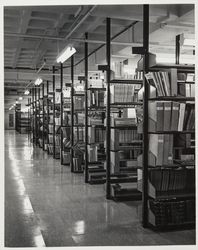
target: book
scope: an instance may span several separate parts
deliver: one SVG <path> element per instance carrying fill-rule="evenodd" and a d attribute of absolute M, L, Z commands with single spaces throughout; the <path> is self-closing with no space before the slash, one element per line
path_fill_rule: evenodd
<path fill-rule="evenodd" d="M 177 131 L 178 129 L 179 115 L 179 111 L 180 103 L 176 102 L 172 102 L 172 108 L 171 123 L 171 128 L 170 126 L 171 131 Z"/>
<path fill-rule="evenodd" d="M 158 137 L 158 151 L 156 159 L 156 165 L 161 166 L 163 165 L 163 159 L 164 143 L 164 136 L 163 134 L 159 134 Z"/>
<path fill-rule="evenodd" d="M 179 112 L 179 116 L 178 127 L 178 131 L 183 131 L 184 122 L 185 110 L 186 104 L 184 103 L 180 103 Z"/>
<path fill-rule="evenodd" d="M 157 116 L 156 118 L 157 126 L 156 130 L 159 131 L 163 131 L 164 117 L 164 102 L 158 101 L 157 103 L 156 101 L 156 106 L 157 112 L 156 116 Z"/>
<path fill-rule="evenodd" d="M 163 122 L 164 120 L 163 126 L 163 130 L 165 131 L 169 131 L 171 128 L 171 123 L 172 119 L 170 119 L 174 116 L 171 117 L 171 102 L 169 101 L 165 101 L 164 104 L 164 118 Z"/>
<path fill-rule="evenodd" d="M 170 81 L 171 85 L 170 83 L 171 89 L 171 96 L 177 96 L 178 94 L 177 89 L 178 91 L 177 78 L 177 69 L 172 68 L 170 71 Z"/>

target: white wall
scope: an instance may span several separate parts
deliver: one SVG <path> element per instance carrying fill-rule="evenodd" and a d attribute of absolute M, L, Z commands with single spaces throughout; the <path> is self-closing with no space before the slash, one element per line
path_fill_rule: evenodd
<path fill-rule="evenodd" d="M 8 111 L 6 110 L 4 115 L 4 119 L 5 129 L 7 130 L 11 130 L 15 129 L 15 111 Z M 13 114 L 13 126 L 11 127 L 9 122 L 9 118 L 10 114 Z"/>

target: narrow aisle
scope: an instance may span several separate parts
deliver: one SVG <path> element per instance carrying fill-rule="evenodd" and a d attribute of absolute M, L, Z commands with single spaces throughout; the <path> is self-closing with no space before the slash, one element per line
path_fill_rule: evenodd
<path fill-rule="evenodd" d="M 157 233 L 147 229 L 143 229 L 138 218 L 141 210 L 140 202 L 123 202 L 117 203 L 105 200 L 105 186 L 101 185 L 85 185 L 83 175 L 71 174 L 70 169 L 65 166 L 60 166 L 59 160 L 55 160 L 41 149 L 32 147 L 28 140 L 27 135 L 23 135 L 17 134 L 13 131 L 6 131 L 5 134 L 5 234 L 5 245 L 8 247 L 26 246 L 24 247 L 37 246 L 109 246 L 114 245 L 121 246 L 144 245 L 195 244 L 195 230 L 191 230 Z"/>

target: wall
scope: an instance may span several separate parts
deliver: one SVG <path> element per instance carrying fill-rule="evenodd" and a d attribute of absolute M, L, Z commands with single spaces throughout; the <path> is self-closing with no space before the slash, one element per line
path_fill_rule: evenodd
<path fill-rule="evenodd" d="M 11 130 L 15 129 L 15 111 L 5 111 L 4 120 L 5 129 L 8 130 L 8 129 Z M 14 126 L 9 126 L 11 125 L 9 121 L 9 116 L 12 115 L 13 115 L 13 124 L 12 125 Z"/>

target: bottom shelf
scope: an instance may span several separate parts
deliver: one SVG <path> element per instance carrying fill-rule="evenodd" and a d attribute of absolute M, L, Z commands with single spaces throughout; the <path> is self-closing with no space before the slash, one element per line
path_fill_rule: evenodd
<path fill-rule="evenodd" d="M 141 192 L 136 189 L 138 188 L 129 188 L 123 187 L 119 184 L 114 184 L 116 185 L 112 185 L 112 199 L 115 201 L 126 201 L 130 200 L 137 201 L 142 199 L 142 194 Z"/>
<path fill-rule="evenodd" d="M 148 205 L 148 220 L 149 226 L 150 226 L 159 230 L 164 230 L 180 228 L 183 229 L 186 227 L 191 227 L 195 226 L 195 201 L 194 199 L 184 200 L 176 200 L 171 200 L 162 201 L 156 200 L 149 200 Z"/>

